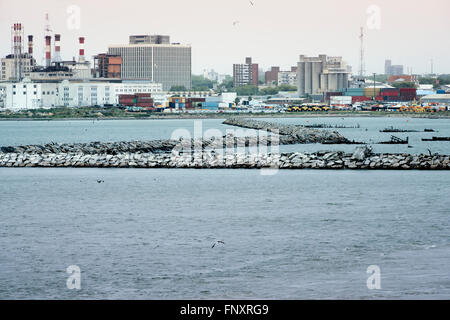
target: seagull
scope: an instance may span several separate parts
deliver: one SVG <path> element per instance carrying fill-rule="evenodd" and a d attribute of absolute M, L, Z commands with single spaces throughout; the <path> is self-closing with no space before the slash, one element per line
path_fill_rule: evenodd
<path fill-rule="evenodd" d="M 234 26 L 238 23 L 240 22 L 238 21 L 234 21 L 233 23 L 233 27 Z"/>
<path fill-rule="evenodd" d="M 213 248 L 217 245 L 215 244 L 225 244 L 225 242 L 220 240 L 218 241 L 217 241 L 213 244 L 211 248 Z"/>
<path fill-rule="evenodd" d="M 104 180 L 97 180 L 97 183 L 101 184 L 99 183 L 104 183 Z"/>
<path fill-rule="evenodd" d="M 250 0 L 249 1 L 252 6 L 254 6 L 254 3 Z"/>

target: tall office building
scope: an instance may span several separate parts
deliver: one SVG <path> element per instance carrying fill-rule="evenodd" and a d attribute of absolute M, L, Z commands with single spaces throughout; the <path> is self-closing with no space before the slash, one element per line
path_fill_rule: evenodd
<path fill-rule="evenodd" d="M 390 60 L 385 60 L 385 74 L 390 76 L 393 75 L 403 75 L 404 73 L 404 69 L 403 65 L 392 65 L 392 61 Z"/>
<path fill-rule="evenodd" d="M 253 85 L 258 86 L 258 75 L 259 69 L 257 64 L 252 63 L 252 57 L 247 57 L 244 64 L 233 64 L 233 78 L 234 86 L 236 87 L 248 85 Z"/>
<path fill-rule="evenodd" d="M 348 82 L 349 74 L 346 63 L 342 59 L 342 57 L 329 57 L 326 55 L 320 55 L 317 57 L 307 57 L 301 54 L 297 69 L 297 74 L 298 92 L 301 97 L 307 94 L 316 95 L 331 91 L 337 91 L 341 89 L 348 88 Z"/>
<path fill-rule="evenodd" d="M 130 36 L 130 44 L 126 45 L 115 45 L 109 46 L 108 55 L 117 55 L 122 57 L 121 74 L 121 79 L 130 79 L 149 80 L 163 85 L 163 90 L 169 91 L 172 86 L 183 86 L 190 91 L 191 87 L 191 45 L 186 45 L 165 43 L 166 41 L 151 40 L 153 36 Z M 155 41 L 162 43 L 153 43 Z"/>

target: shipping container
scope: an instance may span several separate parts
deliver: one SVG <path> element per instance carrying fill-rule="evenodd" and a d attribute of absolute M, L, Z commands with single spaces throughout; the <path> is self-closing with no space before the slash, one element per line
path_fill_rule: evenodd
<path fill-rule="evenodd" d="M 353 96 L 352 98 L 352 102 L 353 104 L 359 102 L 370 101 L 371 99 L 367 97 L 363 96 Z"/>

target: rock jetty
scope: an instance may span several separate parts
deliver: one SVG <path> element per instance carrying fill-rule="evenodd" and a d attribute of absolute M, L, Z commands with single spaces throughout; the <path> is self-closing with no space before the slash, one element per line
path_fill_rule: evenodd
<path fill-rule="evenodd" d="M 236 118 L 231 118 L 224 121 L 223 124 L 244 128 L 267 131 L 276 132 L 280 135 L 280 144 L 305 144 L 312 143 L 335 144 L 360 144 L 360 143 L 349 140 L 336 131 L 314 129 L 303 126 L 283 124 L 248 119 Z"/>
<path fill-rule="evenodd" d="M 423 170 L 450 170 L 450 155 L 421 155 L 399 154 L 374 154 L 361 150 L 357 150 L 352 154 L 340 152 L 292 153 L 272 154 L 219 154 L 213 151 L 209 152 L 187 153 L 180 152 L 162 153 L 142 153 L 120 152 L 115 154 L 69 153 L 0 153 L 0 167 L 61 167 L 132 168 L 237 168 L 255 169 L 264 168 L 295 169 L 348 169 L 387 170 L 391 169 L 404 170 L 418 169 Z"/>

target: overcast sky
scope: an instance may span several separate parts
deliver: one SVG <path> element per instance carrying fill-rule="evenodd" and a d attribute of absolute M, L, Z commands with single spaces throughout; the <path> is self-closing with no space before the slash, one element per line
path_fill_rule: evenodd
<path fill-rule="evenodd" d="M 106 52 L 109 44 L 127 44 L 129 34 L 165 34 L 171 36 L 171 41 L 192 45 L 193 73 L 200 74 L 202 70 L 214 68 L 217 72 L 232 74 L 232 63 L 242 63 L 247 55 L 265 69 L 275 64 L 287 70 L 291 65 L 296 65 L 300 54 L 313 55 L 324 54 L 341 56 L 357 71 L 359 67 L 359 31 L 361 26 L 366 27 L 365 52 L 367 73 L 384 73 L 384 58 L 391 58 L 394 64 L 403 64 L 407 67 L 412 67 L 415 73 L 429 72 L 432 58 L 435 72 L 450 73 L 450 0 L 346 0 L 342 1 L 332 0 L 276 0 L 165 0 L 161 1 L 129 0 L 124 1 L 98 0 L 36 0 L 32 1 L 0 0 L 0 55 L 3 56 L 11 52 L 11 24 L 21 22 L 25 27 L 25 35 L 31 34 L 35 36 L 35 52 L 38 63 L 43 63 L 45 13 L 49 14 L 51 26 L 54 32 L 62 35 L 62 58 L 67 60 L 77 55 L 77 37 L 86 36 L 86 55 L 90 57 L 98 53 Z M 78 29 L 77 7 L 80 12 Z"/>

